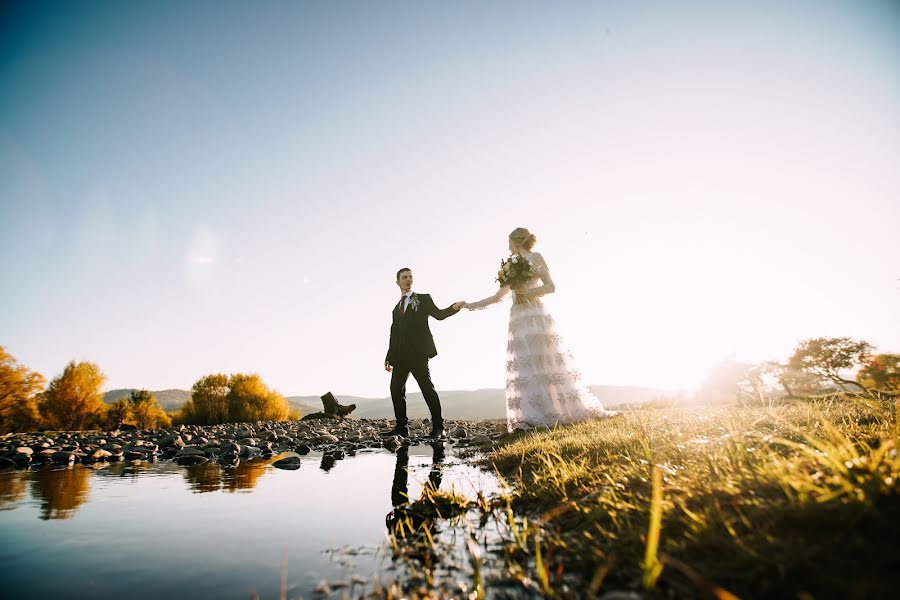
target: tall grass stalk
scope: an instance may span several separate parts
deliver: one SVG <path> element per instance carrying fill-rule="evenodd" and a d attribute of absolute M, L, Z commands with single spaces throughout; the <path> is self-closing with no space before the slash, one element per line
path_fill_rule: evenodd
<path fill-rule="evenodd" d="M 643 584 L 646 589 L 653 589 L 664 567 L 658 558 L 658 552 L 662 522 L 662 488 L 663 472 L 659 466 L 654 465 L 652 469 L 652 491 L 650 507 L 650 519 L 643 565 Z"/>

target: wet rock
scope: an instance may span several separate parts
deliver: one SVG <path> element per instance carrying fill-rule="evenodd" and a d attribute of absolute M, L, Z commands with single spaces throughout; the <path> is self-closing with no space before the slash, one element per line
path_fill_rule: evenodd
<path fill-rule="evenodd" d="M 488 444 L 492 443 L 491 438 L 486 435 L 482 434 L 477 434 L 470 439 L 473 444 Z"/>
<path fill-rule="evenodd" d="M 16 464 L 13 460 L 5 457 L 0 457 L 0 469 L 16 468 Z"/>
<path fill-rule="evenodd" d="M 468 436 L 468 432 L 464 427 L 459 427 L 454 429 L 450 435 L 450 437 L 455 438 L 465 438 Z"/>
<path fill-rule="evenodd" d="M 98 448 L 89 454 L 89 458 L 93 460 L 100 461 L 105 461 L 112 456 L 112 453 L 104 449 Z"/>
<path fill-rule="evenodd" d="M 241 449 L 240 445 L 233 442 L 225 442 L 220 445 L 220 451 L 223 453 L 231 452 L 240 453 Z"/>
<path fill-rule="evenodd" d="M 33 448 L 27 447 L 19 447 L 15 449 L 16 454 L 31 456 L 34 452 Z"/>
<path fill-rule="evenodd" d="M 126 451 L 123 455 L 126 460 L 142 460 L 147 457 L 144 453 L 136 451 Z"/>
<path fill-rule="evenodd" d="M 328 595 L 331 593 L 331 589 L 328 584 L 328 582 L 323 580 L 318 585 L 314 590 L 315 595 L 316 594 Z"/>
<path fill-rule="evenodd" d="M 287 470 L 295 470 L 301 467 L 302 461 L 299 457 L 288 457 L 274 462 L 272 465 L 276 468 Z"/>
<path fill-rule="evenodd" d="M 219 458 L 219 463 L 224 467 L 235 467 L 240 464 L 240 459 L 236 454 L 234 455 L 229 454 Z"/>
<path fill-rule="evenodd" d="M 59 450 L 61 451 L 54 452 L 51 457 L 53 462 L 59 464 L 73 464 L 77 458 L 74 452 L 63 450 Z"/>
<path fill-rule="evenodd" d="M 178 465 L 187 466 L 201 464 L 208 462 L 209 459 L 204 456 L 192 455 L 186 455 L 177 458 L 176 461 Z"/>
<path fill-rule="evenodd" d="M 204 451 L 194 447 L 186 447 L 179 450 L 176 454 L 176 458 L 184 456 L 205 456 L 206 454 Z"/>
<path fill-rule="evenodd" d="M 308 454 L 311 450 L 309 446 L 305 444 L 297 444 L 295 448 L 294 449 L 295 452 L 299 454 L 304 455 Z"/>
<path fill-rule="evenodd" d="M 50 456 L 42 454 L 36 454 L 32 456 L 32 464 L 39 465 L 44 465 L 52 463 L 52 458 Z"/>
<path fill-rule="evenodd" d="M 598 600 L 643 600 L 643 596 L 637 592 L 621 590 L 615 590 L 606 593 L 599 597 Z"/>
<path fill-rule="evenodd" d="M 162 438 L 158 442 L 158 446 L 163 449 L 167 448 L 171 446 L 175 445 L 179 447 L 183 447 L 184 443 L 180 435 L 173 434 Z"/>

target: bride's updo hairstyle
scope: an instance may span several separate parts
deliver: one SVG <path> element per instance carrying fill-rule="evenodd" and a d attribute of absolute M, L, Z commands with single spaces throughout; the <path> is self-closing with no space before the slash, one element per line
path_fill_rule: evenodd
<path fill-rule="evenodd" d="M 530 252 L 536 243 L 537 240 L 535 235 L 533 234 L 526 228 L 518 227 L 509 235 L 509 239 L 526 250 Z"/>

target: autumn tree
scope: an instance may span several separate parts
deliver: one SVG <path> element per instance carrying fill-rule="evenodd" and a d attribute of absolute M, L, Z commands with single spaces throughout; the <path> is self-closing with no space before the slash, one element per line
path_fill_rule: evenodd
<path fill-rule="evenodd" d="M 193 384 L 190 398 L 180 412 L 179 418 L 185 422 L 197 424 L 215 424 L 229 421 L 227 395 L 229 391 L 229 377 L 224 374 L 213 374 L 205 376 Z"/>
<path fill-rule="evenodd" d="M 788 361 L 787 367 L 795 371 L 811 374 L 831 381 L 838 385 L 843 390 L 847 391 L 846 385 L 852 385 L 865 389 L 861 384 L 854 380 L 843 377 L 844 373 L 859 366 L 870 354 L 873 348 L 869 343 L 847 337 L 840 338 L 817 338 L 805 340 L 799 344 L 794 353 Z"/>
<path fill-rule="evenodd" d="M 98 425 L 105 416 L 106 410 L 101 389 L 105 381 L 105 376 L 96 364 L 88 362 L 76 362 L 72 361 L 66 367 L 63 373 L 51 381 L 39 404 L 39 408 L 47 426 L 52 429 L 63 430 L 79 430 Z"/>
<path fill-rule="evenodd" d="M 45 381 L 41 375 L 18 363 L 13 356 L 8 353 L 4 347 L 0 346 L 0 433 L 15 431 L 26 431 L 36 428 L 40 419 L 38 410 L 37 397 L 44 385 Z"/>
<path fill-rule="evenodd" d="M 799 397 L 828 391 L 829 385 L 821 376 L 804 371 L 800 371 L 790 368 L 783 364 L 777 376 L 779 382 L 785 390 L 788 396 L 795 397 Z"/>
<path fill-rule="evenodd" d="M 108 406 L 105 422 L 108 428 L 113 429 L 126 422 L 132 420 L 131 407 L 130 401 L 126 396 L 118 399 Z"/>
<path fill-rule="evenodd" d="M 140 429 L 154 429 L 160 427 L 165 427 L 171 425 L 171 419 L 159 405 L 156 396 L 145 390 L 136 390 L 131 393 L 130 400 L 130 408 L 131 416 L 136 426 Z"/>
<path fill-rule="evenodd" d="M 228 394 L 229 417 L 233 421 L 282 420 L 287 418 L 289 410 L 288 404 L 285 398 L 277 392 L 268 388 L 263 382 L 258 374 L 235 374 L 230 379 L 230 390 Z"/>
<path fill-rule="evenodd" d="M 867 357 L 864 361 L 863 366 L 857 376 L 857 380 L 868 389 L 886 392 L 900 392 L 900 354 L 878 354 Z"/>
<path fill-rule="evenodd" d="M 191 398 L 181 410 L 179 418 L 187 423 L 202 424 L 263 420 L 285 420 L 289 414 L 289 405 L 282 395 L 266 386 L 258 374 L 238 374 L 230 375 L 216 374 L 203 377 L 192 386 Z"/>

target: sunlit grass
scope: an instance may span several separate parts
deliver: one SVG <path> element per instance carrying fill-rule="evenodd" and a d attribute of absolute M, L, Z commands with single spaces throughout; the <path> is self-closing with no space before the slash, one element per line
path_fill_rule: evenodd
<path fill-rule="evenodd" d="M 717 598 L 778 596 L 793 597 L 805 592 L 818 597 L 879 596 L 900 583 L 900 559 L 894 544 L 900 532 L 900 499 L 897 410 L 893 403 L 845 396 L 761 407 L 729 406 L 634 410 L 612 419 L 583 423 L 523 437 L 494 452 L 487 460 L 511 483 L 510 497 L 494 502 L 493 513 L 506 523 L 509 541 L 505 549 L 509 573 L 516 579 L 536 581 L 546 596 L 565 596 L 563 585 L 583 596 L 618 587 L 647 588 L 649 594 L 679 593 L 696 596 L 700 590 Z"/>

